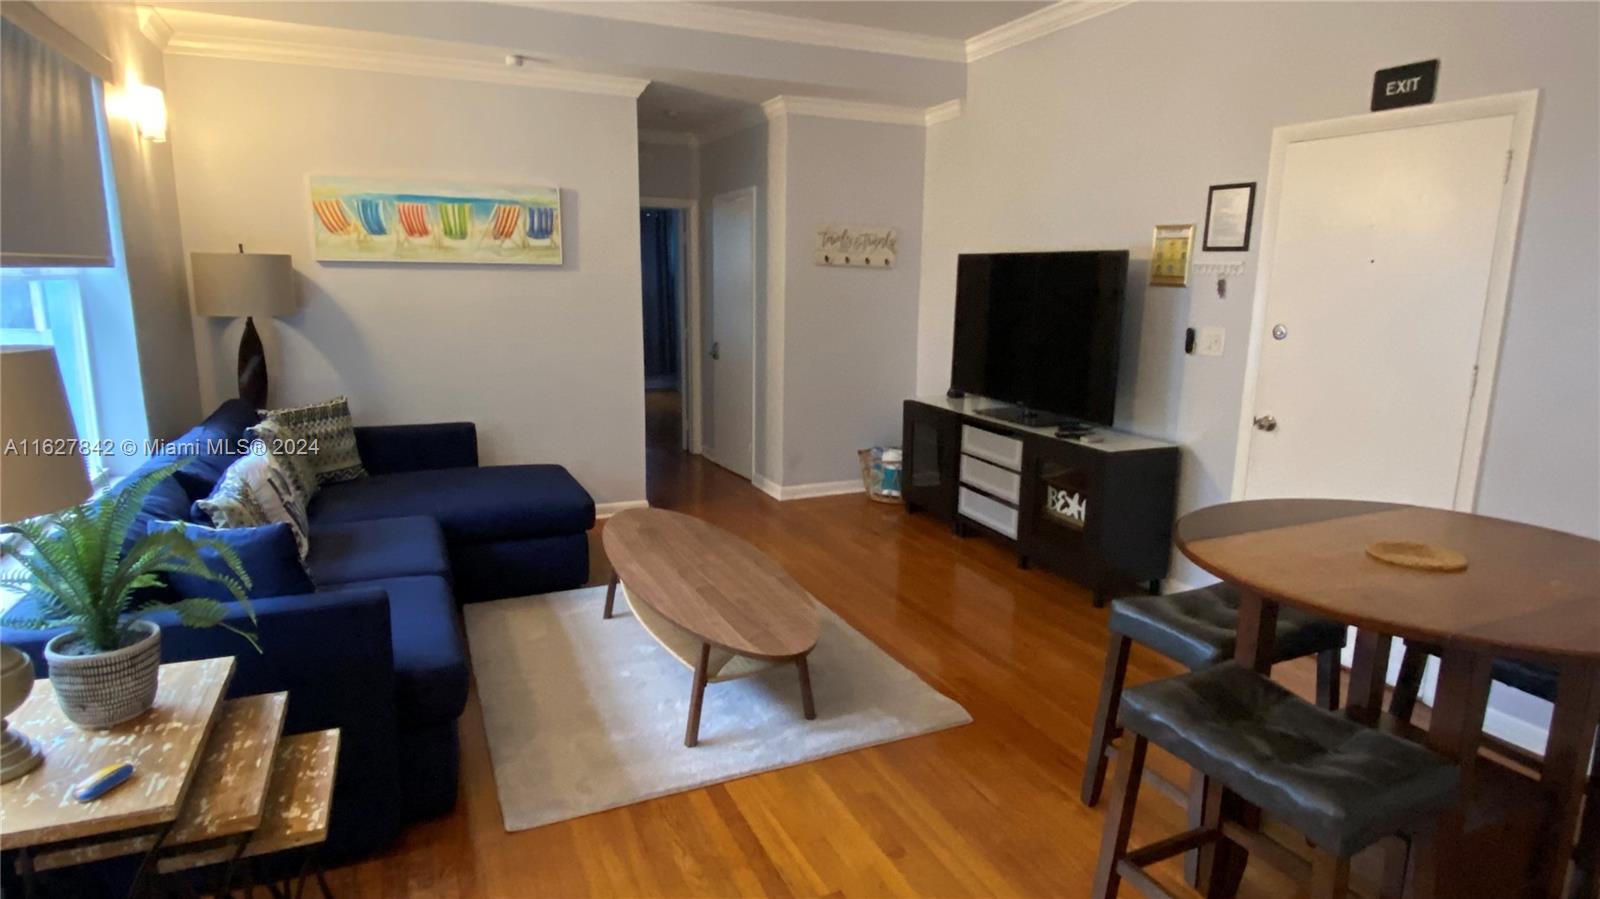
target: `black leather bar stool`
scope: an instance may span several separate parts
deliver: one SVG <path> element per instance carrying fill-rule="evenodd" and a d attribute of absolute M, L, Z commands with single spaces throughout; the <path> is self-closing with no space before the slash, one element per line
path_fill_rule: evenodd
<path fill-rule="evenodd" d="M 1148 896 L 1169 896 L 1141 870 L 1148 865 L 1205 845 L 1225 842 L 1301 877 L 1310 876 L 1312 899 L 1345 899 L 1351 856 L 1389 835 L 1426 833 L 1435 815 L 1453 802 L 1459 782 L 1458 766 L 1420 746 L 1307 703 L 1268 679 L 1231 661 L 1127 690 L 1120 717 L 1133 742 L 1119 758 L 1112 800 L 1108 808 L 1093 896 L 1098 899 L 1115 897 L 1122 879 L 1130 881 Z M 1304 835 L 1315 847 L 1311 863 L 1245 825 L 1221 818 L 1211 802 L 1201 827 L 1135 850 L 1127 845 L 1149 743 L 1161 746 L 1252 806 Z M 1386 878 L 1383 896 L 1398 898 L 1401 878 Z"/>
<path fill-rule="evenodd" d="M 1207 668 L 1234 656 L 1240 594 L 1227 584 L 1220 583 L 1170 595 L 1125 597 L 1112 601 L 1108 626 L 1111 633 L 1099 701 L 1087 755 L 1081 798 L 1086 805 L 1096 805 L 1103 787 L 1109 750 L 1118 733 L 1118 710 L 1132 642 L 1136 641 L 1175 660 L 1191 670 Z M 1275 663 L 1317 654 L 1317 695 L 1319 705 L 1331 711 L 1339 707 L 1340 651 L 1345 644 L 1346 627 L 1284 606 L 1278 614 Z"/>

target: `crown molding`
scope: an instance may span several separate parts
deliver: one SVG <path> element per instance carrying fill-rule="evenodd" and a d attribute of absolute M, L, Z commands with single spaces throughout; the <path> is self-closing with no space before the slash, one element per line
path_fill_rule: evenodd
<path fill-rule="evenodd" d="M 955 119 L 961 114 L 964 102 L 960 99 L 954 99 L 937 105 L 929 107 L 925 110 L 924 121 L 925 126 L 931 126 Z"/>
<path fill-rule="evenodd" d="M 202 20 L 188 14 L 162 17 L 172 32 L 164 50 L 167 55 L 240 60 L 400 74 L 547 89 L 636 99 L 650 83 L 647 79 L 569 70 L 542 64 L 507 66 L 503 62 L 472 59 L 427 52 L 437 47 L 437 42 L 419 41 L 374 43 L 377 36 L 365 32 L 306 28 L 290 32 L 290 39 L 251 36 L 252 21 L 226 17 L 206 16 Z"/>
<path fill-rule="evenodd" d="M 159 10 L 153 7 L 140 5 L 137 9 L 139 28 L 142 34 L 159 50 L 165 50 L 174 34 L 174 29 L 161 14 Z"/>
<path fill-rule="evenodd" d="M 517 5 L 552 11 L 649 25 L 687 29 L 727 35 L 951 62 L 964 62 L 967 57 L 966 41 L 860 25 L 831 22 L 767 12 L 721 7 L 695 2 L 518 2 Z"/>
<path fill-rule="evenodd" d="M 255 39 L 204 37 L 177 32 L 165 50 L 168 55 L 241 60 L 378 72 L 502 84 L 622 97 L 636 99 L 648 84 L 648 80 L 550 68 L 510 67 L 499 64 L 446 57 L 430 57 L 395 51 L 323 46 Z"/>
<path fill-rule="evenodd" d="M 687 132 L 677 132 L 648 129 L 641 129 L 638 133 L 639 142 L 644 143 L 685 146 L 692 148 L 697 147 L 700 141 L 696 134 Z"/>
<path fill-rule="evenodd" d="M 1061 0 L 1056 3 L 967 39 L 965 43 L 965 60 L 969 63 L 1072 26 L 1128 5 L 1134 0 Z"/>
<path fill-rule="evenodd" d="M 794 95 L 781 95 L 764 102 L 761 107 L 768 120 L 789 116 L 806 116 L 888 124 L 925 126 L 928 112 L 921 107 L 910 107 Z"/>

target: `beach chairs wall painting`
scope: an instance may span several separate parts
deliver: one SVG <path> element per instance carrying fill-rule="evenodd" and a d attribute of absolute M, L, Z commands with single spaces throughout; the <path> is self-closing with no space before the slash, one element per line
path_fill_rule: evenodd
<path fill-rule="evenodd" d="M 313 175 L 309 180 L 311 220 L 316 260 L 338 261 L 559 265 L 562 261 L 562 236 L 559 188 L 549 187 L 504 187 L 458 183 Z"/>

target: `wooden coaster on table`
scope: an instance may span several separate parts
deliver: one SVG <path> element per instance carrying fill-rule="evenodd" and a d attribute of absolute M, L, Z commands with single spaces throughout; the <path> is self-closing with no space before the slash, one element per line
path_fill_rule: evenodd
<path fill-rule="evenodd" d="M 1425 543 L 1410 541 L 1380 541 L 1369 544 L 1366 548 L 1367 555 L 1385 563 L 1413 569 L 1436 572 L 1455 572 L 1465 570 L 1468 566 L 1467 558 L 1456 550 Z"/>

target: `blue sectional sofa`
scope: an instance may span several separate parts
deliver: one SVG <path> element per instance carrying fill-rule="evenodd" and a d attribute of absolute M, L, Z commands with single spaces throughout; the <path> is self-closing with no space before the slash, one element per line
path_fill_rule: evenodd
<path fill-rule="evenodd" d="M 588 579 L 587 536 L 595 515 L 592 499 L 562 467 L 551 465 L 478 466 L 475 426 L 469 423 L 357 427 L 358 449 L 370 477 L 321 487 L 310 506 L 310 552 L 307 562 L 316 593 L 254 599 L 261 654 L 224 629 L 194 630 L 160 616 L 165 662 L 233 654 L 238 661 L 230 696 L 288 690 L 287 733 L 341 727 L 342 743 L 327 855 L 342 860 L 386 847 L 409 821 L 449 811 L 456 802 L 459 754 L 457 720 L 466 702 L 469 674 L 457 603 L 574 588 Z M 259 416 L 246 403 L 232 399 L 174 443 L 197 450 L 179 474 L 159 484 L 145 502 L 136 531 L 156 520 L 189 520 L 192 501 L 219 478 L 232 458 L 215 450 L 240 439 Z M 42 647 L 55 633 L 0 628 L 0 640 L 28 652 L 41 676 L 47 673 Z M 149 460 L 147 468 L 169 463 L 179 449 Z M 248 624 L 242 609 L 234 608 L 230 623 Z"/>

